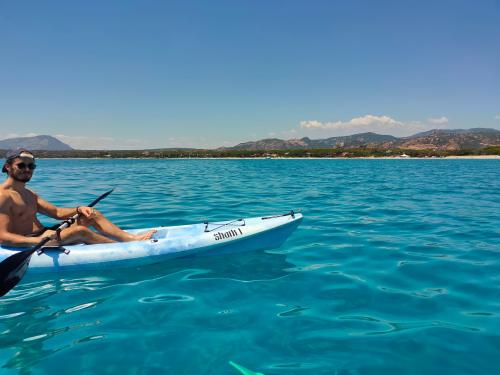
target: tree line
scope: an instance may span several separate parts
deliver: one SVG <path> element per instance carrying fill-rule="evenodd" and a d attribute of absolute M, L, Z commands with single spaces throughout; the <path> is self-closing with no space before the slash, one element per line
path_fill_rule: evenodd
<path fill-rule="evenodd" d="M 354 148 L 350 149 L 340 148 L 314 149 L 280 150 L 80 150 L 58 151 L 46 151 L 44 150 L 34 151 L 36 157 L 41 158 L 304 158 L 341 157 L 346 158 L 369 157 L 399 157 L 402 155 L 421 158 L 430 157 L 463 156 L 488 155 L 500 155 L 500 145 L 477 149 L 445 150 L 382 149 L 374 148 Z"/>

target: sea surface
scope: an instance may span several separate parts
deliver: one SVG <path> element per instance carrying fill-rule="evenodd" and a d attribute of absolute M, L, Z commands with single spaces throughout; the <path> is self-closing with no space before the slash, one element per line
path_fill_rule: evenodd
<path fill-rule="evenodd" d="M 72 207 L 86 204 L 113 186 L 117 190 L 98 205 L 100 211 L 126 229 L 275 214 L 301 209 L 305 220 L 280 249 L 219 257 L 187 258 L 140 268 L 45 275 L 29 275 L 11 292 L 0 300 L 0 374 L 242 374 L 230 361 L 249 370 L 245 374 L 498 374 L 500 370 L 500 160 L 63 160 L 40 160 L 30 187 L 53 204 Z"/>

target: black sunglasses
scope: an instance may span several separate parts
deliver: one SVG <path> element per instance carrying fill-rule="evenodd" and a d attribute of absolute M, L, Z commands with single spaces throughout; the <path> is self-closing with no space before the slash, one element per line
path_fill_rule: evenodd
<path fill-rule="evenodd" d="M 15 165 L 18 169 L 24 170 L 23 169 L 27 168 L 31 170 L 32 170 L 36 169 L 36 165 L 37 164 L 33 163 L 26 164 L 22 162 Z"/>

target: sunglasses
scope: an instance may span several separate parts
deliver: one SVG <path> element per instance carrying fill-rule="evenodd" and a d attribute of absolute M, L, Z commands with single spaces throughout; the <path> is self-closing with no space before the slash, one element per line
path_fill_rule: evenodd
<path fill-rule="evenodd" d="M 19 163 L 15 165 L 17 168 L 23 170 L 27 168 L 30 170 L 32 170 L 36 169 L 36 164 L 34 163 L 28 163 L 30 164 L 23 163 Z"/>

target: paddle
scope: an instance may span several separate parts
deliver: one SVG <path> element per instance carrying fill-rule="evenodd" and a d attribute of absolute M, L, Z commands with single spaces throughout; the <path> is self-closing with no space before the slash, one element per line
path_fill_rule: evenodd
<path fill-rule="evenodd" d="M 34 247 L 28 250 L 20 251 L 0 262 L 0 297 L 3 296 L 11 290 L 23 277 L 29 264 L 31 257 L 35 252 L 40 250 L 45 244 L 51 240 L 49 237 L 45 237 Z M 78 218 L 81 214 L 77 213 L 76 214 L 62 222 L 56 227 L 55 231 L 60 231 L 72 225 Z M 87 206 L 89 207 L 93 207 L 100 201 L 112 193 L 113 189 L 103 194 Z"/>

